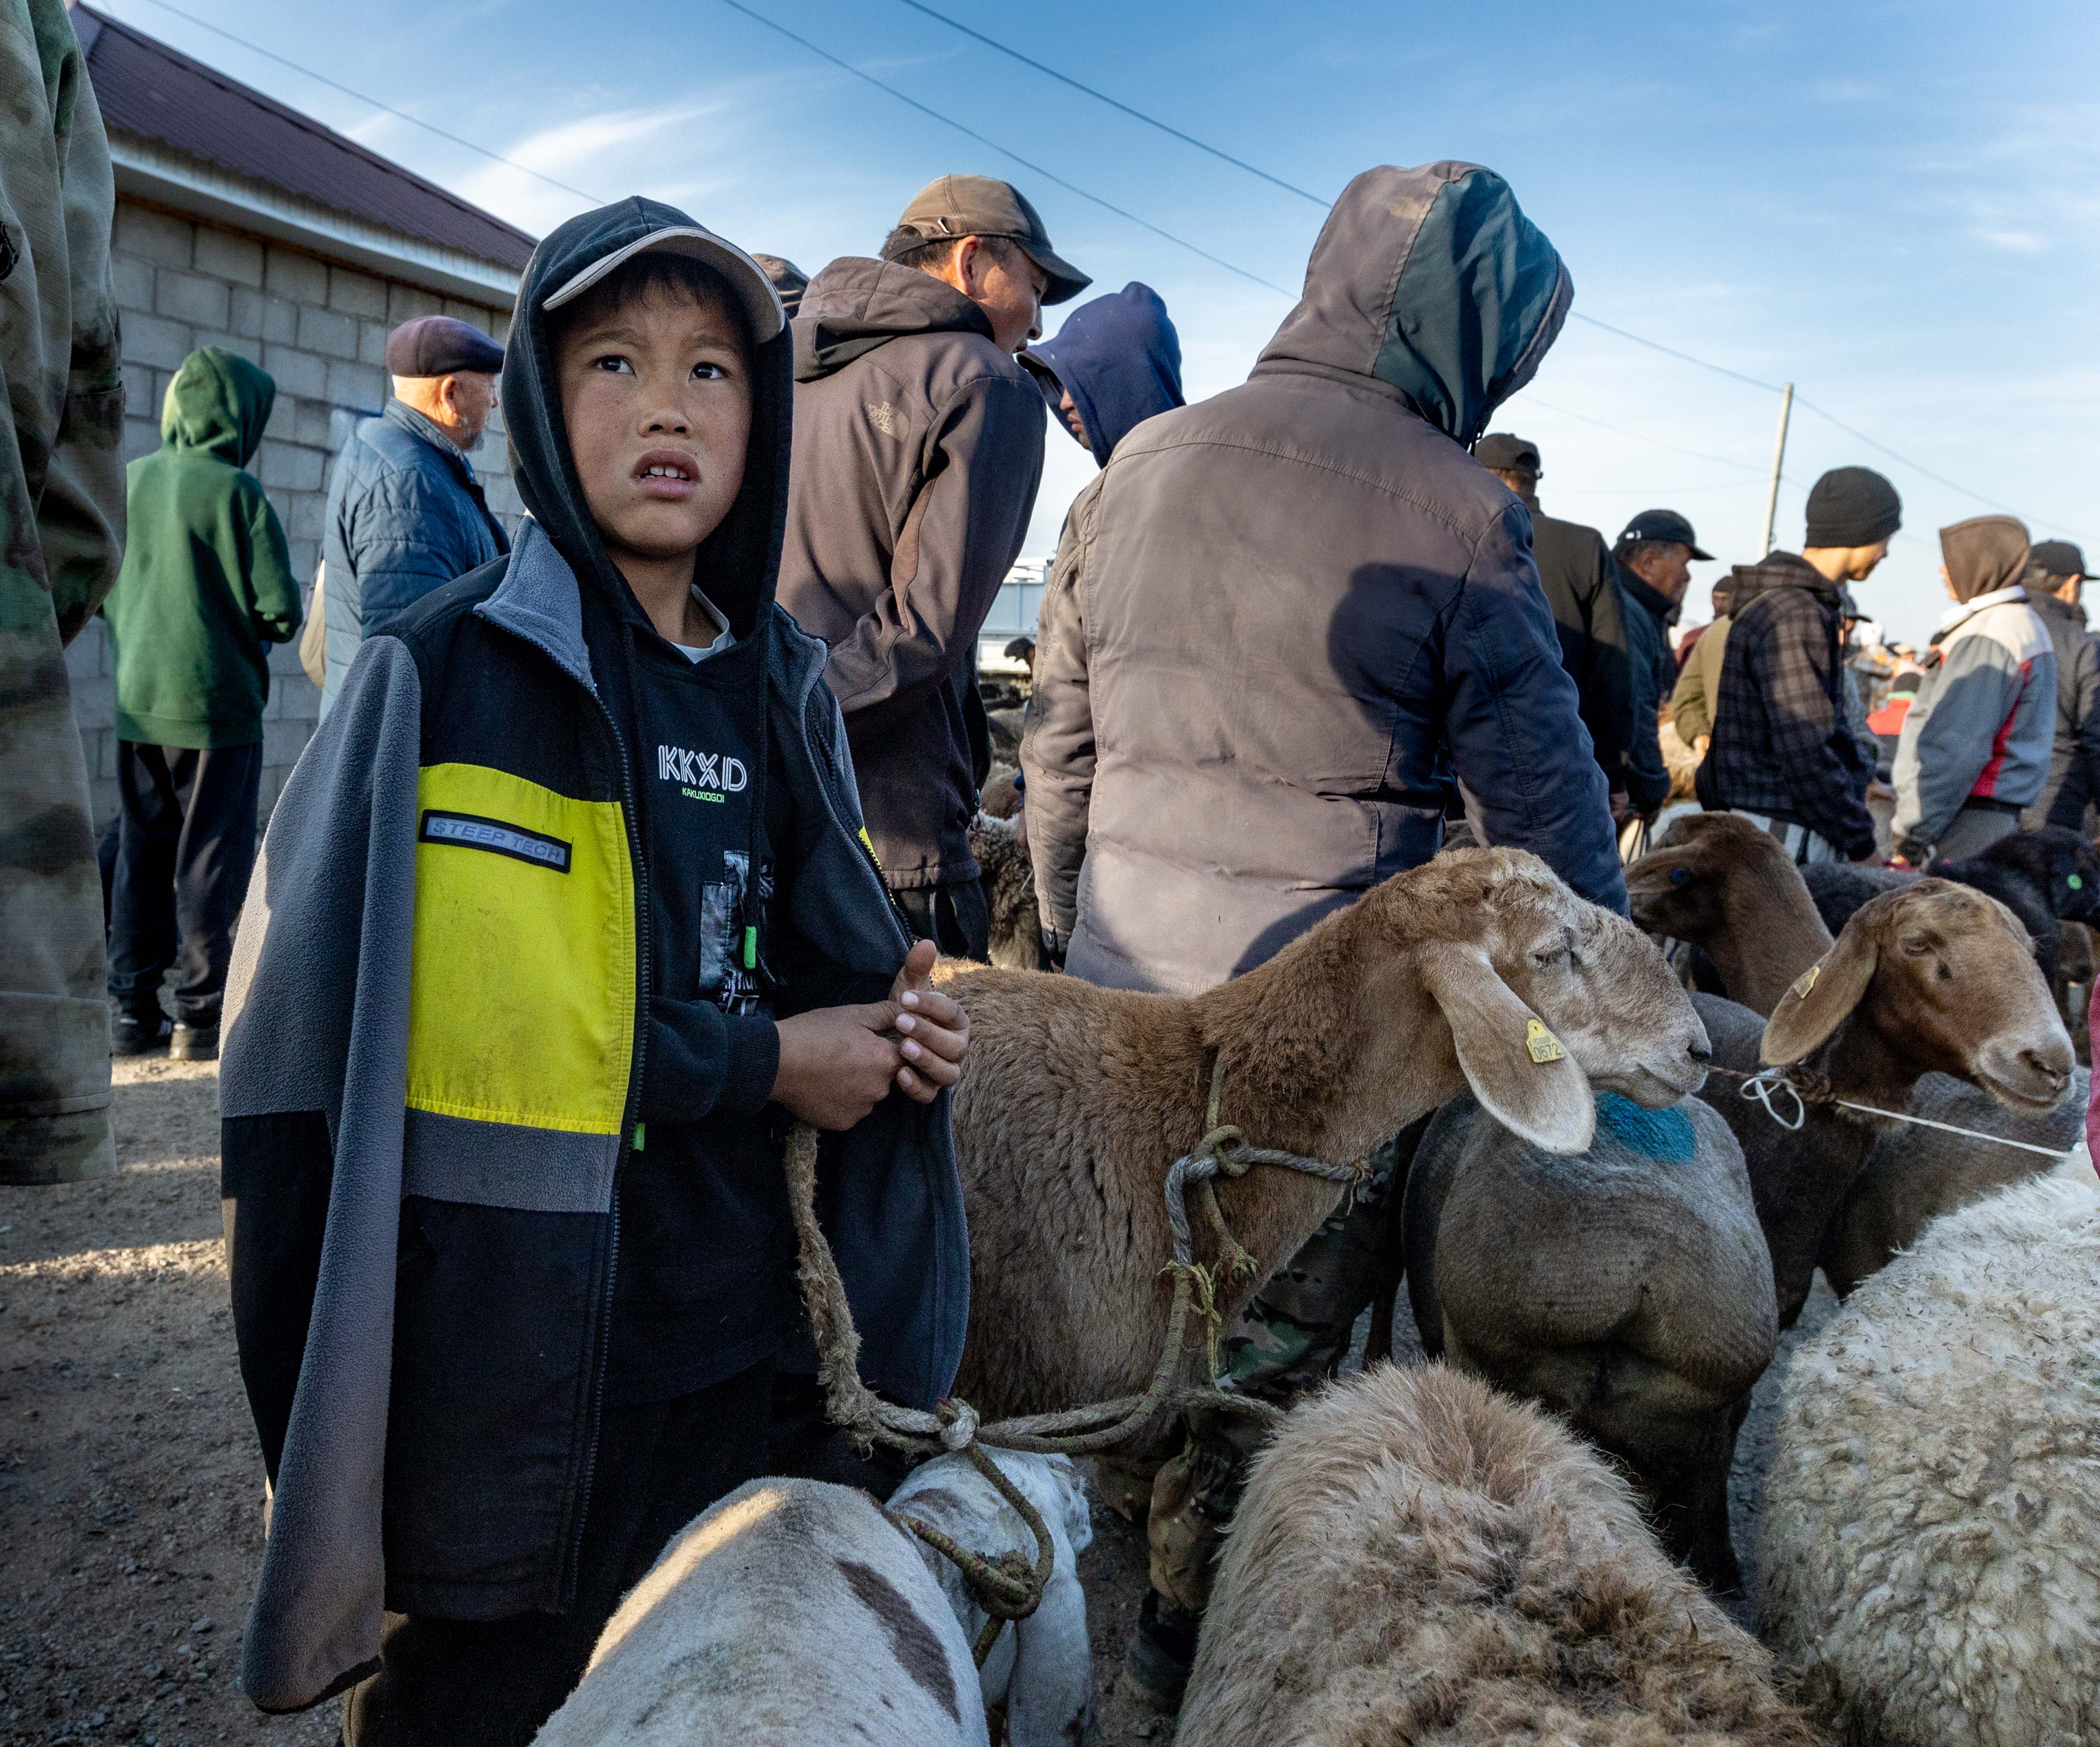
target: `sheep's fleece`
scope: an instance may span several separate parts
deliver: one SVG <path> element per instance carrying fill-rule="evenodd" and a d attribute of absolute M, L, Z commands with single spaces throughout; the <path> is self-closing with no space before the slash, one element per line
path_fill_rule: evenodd
<path fill-rule="evenodd" d="M 1774 1694 L 1766 1653 L 1655 1545 L 1626 1483 L 1548 1415 L 1440 1364 L 1410 1370 L 1382 1365 L 1295 1409 L 1255 1466 L 1226 1544 L 1176 1736 L 1177 1747 L 1457 1747 L 1520 1740 L 1568 1747 L 1661 1747 L 1671 1741 L 1795 1747 L 1812 1739 L 1802 1718 Z"/>
<path fill-rule="evenodd" d="M 916 1542 L 855 1489 L 811 1481 L 767 1478 L 747 1484 L 712 1507 L 673 1541 L 607 1623 L 581 1683 L 536 1738 L 538 1747 L 684 1747 L 697 1743 L 783 1747 L 987 1747 L 986 1725 L 970 1648 L 947 1601 L 922 1561 Z"/>
<path fill-rule="evenodd" d="M 1085 1598 L 1076 1569 L 1076 1555 L 1091 1544 L 1093 1533 L 1085 1487 L 1072 1460 L 1063 1455 L 999 1450 L 985 1453 L 1043 1516 L 1053 1542 L 1054 1564 L 1040 1604 L 1033 1615 L 1003 1630 L 980 1672 L 982 1703 L 1006 1709 L 1008 1747 L 1068 1747 L 1086 1738 L 1092 1711 L 1092 1667 Z M 889 1502 L 890 1515 L 914 1517 L 949 1534 L 959 1545 L 992 1559 L 1013 1548 L 1034 1559 L 1036 1543 L 1021 1516 L 963 1455 L 948 1453 L 916 1467 Z M 972 1598 L 959 1567 L 923 1542 L 920 1551 L 959 1619 L 966 1639 L 973 1643 L 987 1617 Z"/>
<path fill-rule="evenodd" d="M 2028 1181 L 1935 1221 L 1912 1249 L 1860 1286 L 1833 1321 L 1793 1357 L 1769 1475 L 1761 1555 L 1762 1617 L 1776 1650 L 1803 1673 L 1805 1692 L 1851 1741 L 1914 1747 L 2070 1747 L 2100 1740 L 2100 1193 L 2089 1185 L 2054 1176 Z"/>

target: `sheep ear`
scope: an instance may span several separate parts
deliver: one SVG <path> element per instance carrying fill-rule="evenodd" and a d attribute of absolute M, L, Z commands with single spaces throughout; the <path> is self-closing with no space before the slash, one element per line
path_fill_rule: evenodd
<path fill-rule="evenodd" d="M 1587 1149 L 1594 1133 L 1595 1104 L 1586 1075 L 1538 1016 L 1504 984 L 1485 951 L 1471 943 L 1439 942 L 1424 948 L 1420 961 L 1423 980 L 1450 1026 L 1459 1065 L 1485 1110 L 1513 1134 L 1552 1154 L 1574 1154 Z"/>
<path fill-rule="evenodd" d="M 1825 1042 L 1863 998 L 1878 966 L 1878 937 L 1872 929 L 1848 924 L 1833 947 L 1790 986 L 1770 1017 L 1763 1034 L 1761 1054 L 1764 1063 L 1785 1066 L 1798 1062 Z"/>

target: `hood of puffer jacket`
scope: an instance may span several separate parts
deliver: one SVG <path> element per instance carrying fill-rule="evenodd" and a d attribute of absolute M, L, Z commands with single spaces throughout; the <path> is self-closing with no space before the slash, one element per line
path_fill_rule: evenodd
<path fill-rule="evenodd" d="M 526 506 L 585 587 L 598 587 L 623 619 L 646 617 L 608 556 L 587 505 L 570 449 L 543 299 L 593 262 L 662 228 L 692 226 L 697 222 L 673 207 L 638 196 L 571 218 L 543 239 L 534 251 L 518 291 L 501 380 L 501 399 L 518 487 Z M 729 513 L 696 554 L 695 581 L 725 615 L 739 640 L 748 637 L 769 611 L 775 593 L 786 512 L 792 388 L 790 338 L 787 327 L 754 350 L 752 370 L 752 414 L 741 489 Z"/>
<path fill-rule="evenodd" d="M 1300 301 L 1260 355 L 1256 373 L 1308 365 L 1374 378 L 1399 391 L 1424 419 L 1470 448 L 1499 406 L 1529 382 L 1560 329 L 1573 298 L 1572 279 L 1548 239 L 1524 217 L 1507 183 L 1490 170 L 1448 161 L 1421 168 L 1376 167 L 1356 177 L 1342 193 L 1314 245 Z"/>
<path fill-rule="evenodd" d="M 990 342 L 995 337 L 990 320 L 975 303 L 944 282 L 916 268 L 870 258 L 847 257 L 835 260 L 819 271 L 804 292 L 792 324 L 795 380 L 806 382 L 825 377 L 894 338 L 908 335 L 949 332 L 977 333 Z"/>
<path fill-rule="evenodd" d="M 2021 581 L 2027 566 L 2030 536 L 2025 526 L 2015 518 L 2001 514 L 1970 518 L 1939 530 L 1939 538 L 1946 571 L 1957 601 L 1965 603 L 1979 596 L 2005 589 Z"/>
<path fill-rule="evenodd" d="M 206 346 L 191 352 L 179 368 L 165 396 L 160 429 L 165 447 L 202 452 L 236 467 L 244 467 L 257 450 L 274 405 L 276 387 L 273 377 L 243 358 L 218 347 Z"/>

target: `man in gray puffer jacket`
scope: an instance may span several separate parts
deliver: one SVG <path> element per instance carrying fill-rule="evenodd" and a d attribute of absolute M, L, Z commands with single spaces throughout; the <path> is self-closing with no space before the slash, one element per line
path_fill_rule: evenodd
<path fill-rule="evenodd" d="M 915 196 L 885 242 L 881 261 L 849 257 L 831 262 L 808 285 L 793 324 L 796 383 L 791 482 L 778 597 L 801 626 L 831 646 L 826 677 L 842 709 L 870 840 L 887 882 L 916 932 L 949 955 L 986 957 L 989 917 L 968 834 L 990 758 L 989 729 L 977 686 L 977 636 L 1026 533 L 1043 465 L 1045 420 L 1041 392 L 1013 354 L 1039 332 L 1039 307 L 1072 298 L 1092 282 L 1055 254 L 1035 209 L 1008 184 L 982 177 L 940 178 Z"/>
<path fill-rule="evenodd" d="M 1442 839 L 1441 771 L 1454 766 L 1490 842 L 1537 851 L 1583 896 L 1622 911 L 1626 900 L 1606 793 L 1531 557 L 1532 520 L 1522 503 L 1467 454 L 1498 404 L 1528 382 L 1560 328 L 1573 290 L 1560 258 L 1491 171 L 1451 163 L 1365 172 L 1345 190 L 1314 247 L 1302 298 L 1240 388 L 1151 420 L 1126 437 L 1071 512 L 1047 600 L 1024 764 L 1039 900 L 1047 926 L 1071 932 L 1067 970 L 1104 986 L 1193 994 L 1251 967 L 1383 878 L 1429 860 Z"/>

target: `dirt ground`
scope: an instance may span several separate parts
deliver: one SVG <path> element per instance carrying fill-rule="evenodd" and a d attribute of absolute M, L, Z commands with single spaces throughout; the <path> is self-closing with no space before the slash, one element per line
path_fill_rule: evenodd
<path fill-rule="evenodd" d="M 265 1718 L 236 1687 L 239 1643 L 261 1546 L 261 1473 L 235 1361 L 220 1242 L 214 1065 L 148 1059 L 117 1063 L 117 1176 L 60 1189 L 0 1189 L 0 1747 L 104 1739 L 175 1747 L 232 1741 L 261 1747 L 324 1747 L 339 1732 L 334 1702 L 300 1717 Z M 1117 1679 L 1145 1585 L 1143 1533 L 1097 1504 L 1095 1544 L 1081 1559 L 1096 1656 L 1098 1747 L 1159 1747 L 1173 1727 L 1121 1694 Z M 1822 1286 L 1762 1383 L 1740 1440 L 1731 1493 L 1737 1546 L 1749 1566 L 1785 1362 L 1800 1337 L 1826 1320 L 1835 1304 Z M 1397 1353 L 1419 1355 L 1403 1298 L 1395 1337 Z"/>

